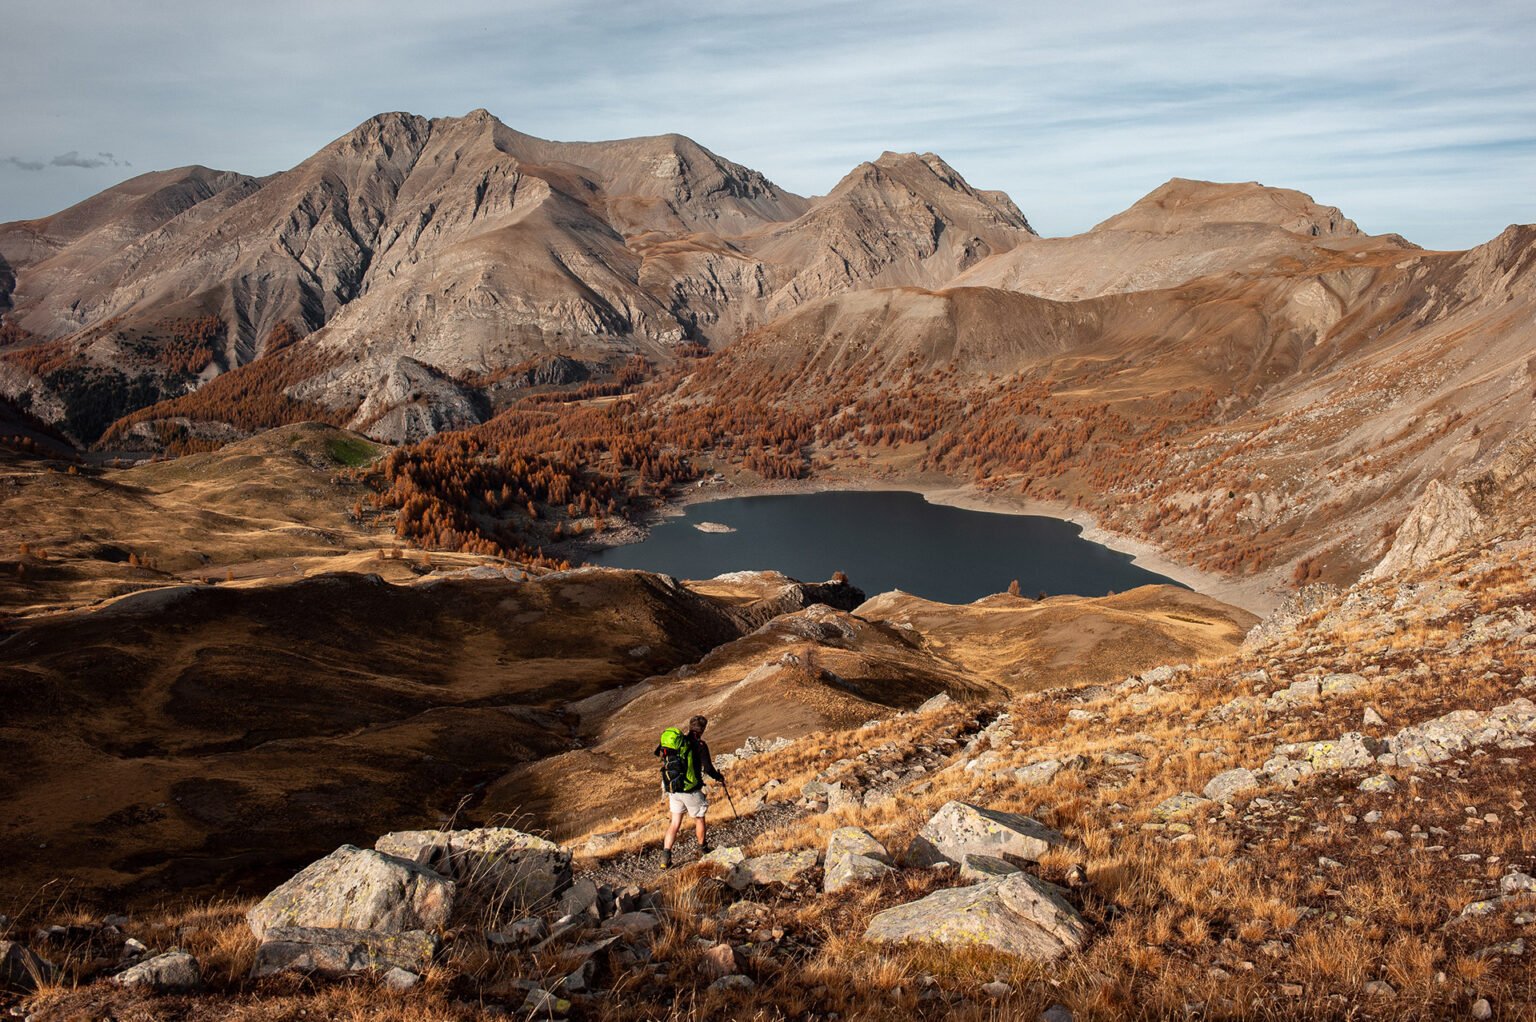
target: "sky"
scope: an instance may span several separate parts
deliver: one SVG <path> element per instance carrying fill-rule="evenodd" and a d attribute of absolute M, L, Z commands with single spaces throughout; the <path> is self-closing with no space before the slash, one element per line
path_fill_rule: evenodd
<path fill-rule="evenodd" d="M 274 0 L 236 4 L 222 0 L 4 0 L 0 84 L 7 99 L 0 140 L 0 221 L 47 215 L 135 174 L 195 163 L 260 175 L 287 169 L 375 113 L 391 110 L 452 117 L 482 106 L 519 131 L 565 141 L 679 132 L 801 194 L 825 194 L 849 169 L 888 150 L 938 153 L 976 187 L 1004 189 L 1043 235 L 1077 234 L 1175 176 L 1295 187 L 1341 209 L 1371 233 L 1396 232 L 1429 248 L 1466 248 L 1536 216 L 1536 4 L 1529 2 L 1212 2 L 1078 4 L 953 0 L 806 3 L 544 0 Z"/>

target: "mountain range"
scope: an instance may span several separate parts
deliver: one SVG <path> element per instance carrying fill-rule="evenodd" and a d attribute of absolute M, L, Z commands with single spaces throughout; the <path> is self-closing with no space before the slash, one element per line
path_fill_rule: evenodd
<path fill-rule="evenodd" d="M 635 353 L 663 362 L 677 344 L 725 344 L 746 329 L 812 299 L 875 285 L 941 285 L 966 267 L 1033 236 L 1022 214 L 1003 194 L 976 191 L 938 157 L 890 154 L 855 169 L 826 196 L 810 201 L 676 134 L 601 143 L 554 143 L 513 131 L 482 110 L 460 118 L 432 119 L 390 113 L 369 120 L 289 171 L 261 179 L 198 167 L 142 175 L 52 217 L 0 226 L 0 304 L 15 332 L 54 343 L 50 358 L 8 359 L 3 392 L 88 444 L 115 418 L 157 398 L 176 396 L 310 334 L 326 368 L 297 389 L 323 406 L 361 412 L 376 434 L 404 439 L 477 419 L 464 379 L 559 355 L 602 365 Z M 388 415 L 415 389 L 429 394 L 422 416 Z M 190 321 L 214 324 L 193 342 L 184 337 Z"/>
<path fill-rule="evenodd" d="M 1290 189 L 1174 179 L 1080 236 L 1042 239 L 1007 195 L 975 188 L 937 155 L 888 153 L 855 168 L 825 196 L 805 198 L 676 134 L 588 144 L 542 141 L 478 111 L 456 119 L 385 113 L 366 122 L 292 169 L 262 179 L 198 167 L 142 175 L 46 219 L 0 225 L 0 391 L 6 418 L 42 440 L 154 451 L 204 449 L 277 425 L 315 419 L 405 445 L 451 430 L 525 431 L 498 417 L 540 395 L 607 397 L 654 379 L 641 415 L 602 424 L 691 458 L 773 463 L 781 474 L 838 473 L 984 479 L 989 490 L 1087 507 L 1115 531 L 1149 540 L 1209 569 L 1350 577 L 1385 554 L 1400 523 L 1434 478 L 1470 482 L 1531 430 L 1534 227 L 1514 227 L 1470 252 L 1426 252 L 1396 234 L 1367 235 L 1341 211 Z M 797 439 L 764 439 L 758 458 L 656 433 L 676 410 L 737 409 L 744 393 L 764 404 L 753 416 L 799 422 Z M 464 506 L 463 519 L 487 519 L 487 508 Z"/>
<path fill-rule="evenodd" d="M 1525 956 L 1536 907 L 1529 777 L 1536 776 L 1536 226 L 1515 226 L 1469 252 L 1429 252 L 1290 189 L 1175 179 L 1080 236 L 1043 239 L 1007 195 L 975 189 L 937 155 L 884 153 L 819 197 L 800 197 L 678 135 L 579 144 L 537 140 L 480 111 L 461 118 L 375 117 L 291 170 L 261 178 L 197 167 L 146 174 L 44 219 L 0 225 L 0 749 L 0 1009 L 27 1018 L 800 1018 L 1526 1018 L 1536 1011 Z M 842 486 L 922 491 L 969 507 L 1073 517 L 1191 582 L 1088 597 L 1007 590 L 959 605 L 741 567 L 707 580 L 573 564 L 597 544 L 633 541 L 669 502 Z M 687 834 L 663 857 L 656 737 L 701 712 L 730 787 L 714 788 L 709 852 Z"/>

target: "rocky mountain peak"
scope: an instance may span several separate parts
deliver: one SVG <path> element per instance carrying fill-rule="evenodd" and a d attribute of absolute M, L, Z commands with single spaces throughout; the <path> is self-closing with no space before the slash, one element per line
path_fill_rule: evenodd
<path fill-rule="evenodd" d="M 1174 233 L 1212 224 L 1253 223 L 1275 225 L 1293 233 L 1316 237 L 1354 237 L 1364 233 L 1336 207 L 1320 205 L 1310 196 L 1297 190 L 1268 187 L 1257 182 L 1229 183 L 1173 178 L 1148 194 L 1125 211 L 1098 224 L 1092 231 L 1136 231 L 1159 234 Z"/>
<path fill-rule="evenodd" d="M 1509 225 L 1494 239 L 1468 251 L 1461 259 L 1468 273 L 1463 288 L 1468 293 L 1502 297 L 1519 290 L 1530 291 L 1536 283 L 1536 225 Z"/>
<path fill-rule="evenodd" d="M 420 149 L 430 134 L 435 122 L 421 116 L 403 112 L 386 112 L 371 117 L 321 150 L 321 154 L 330 154 L 354 156 L 377 150 L 387 157 L 391 157 L 401 148 Z"/>
<path fill-rule="evenodd" d="M 875 161 L 862 163 L 842 179 L 819 205 L 831 204 L 840 200 L 865 201 L 875 198 L 889 202 L 921 201 L 940 211 L 944 219 L 958 221 L 974 216 L 991 226 L 1034 233 L 1023 214 L 1005 194 L 999 191 L 981 191 L 974 188 L 952 167 L 936 154 L 886 151 Z"/>

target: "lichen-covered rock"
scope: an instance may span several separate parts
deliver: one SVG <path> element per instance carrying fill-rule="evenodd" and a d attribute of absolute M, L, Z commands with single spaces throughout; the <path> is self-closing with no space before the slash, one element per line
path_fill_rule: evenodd
<path fill-rule="evenodd" d="M 1333 673 L 1324 676 L 1319 683 L 1320 694 L 1325 696 L 1346 694 L 1357 690 L 1367 684 L 1367 679 L 1362 675 L 1355 673 Z"/>
<path fill-rule="evenodd" d="M 700 862 L 713 863 L 731 869 L 746 859 L 743 851 L 740 847 L 729 846 L 714 849 L 700 857 Z"/>
<path fill-rule="evenodd" d="M 1266 701 L 1267 707 L 1272 710 L 1282 710 L 1304 702 L 1314 701 L 1319 698 L 1321 690 L 1319 682 L 1314 679 L 1304 679 L 1293 683 L 1285 689 L 1274 692 Z"/>
<path fill-rule="evenodd" d="M 285 971 L 334 976 L 366 971 L 382 973 L 396 968 L 419 976 L 430 966 L 438 946 L 436 937 L 422 930 L 389 933 L 351 928 L 272 927 L 258 948 L 251 975 L 258 978 Z"/>
<path fill-rule="evenodd" d="M 862 855 L 880 862 L 890 864 L 890 856 L 885 846 L 864 829 L 852 826 L 835 829 L 829 837 L 825 855 L 828 863 L 837 858 L 847 855 Z"/>
<path fill-rule="evenodd" d="M 743 890 L 750 886 L 777 883 L 787 884 L 800 881 L 816 868 L 818 857 L 814 850 L 801 850 L 769 854 L 746 859 L 733 868 L 726 878 L 726 883 L 736 890 Z"/>
<path fill-rule="evenodd" d="M 833 893 L 855 883 L 864 882 L 878 879 L 892 872 L 891 866 L 884 861 L 860 854 L 844 854 L 834 858 L 829 858 L 824 874 L 823 889 L 826 893 Z"/>
<path fill-rule="evenodd" d="M 1014 778 L 1017 783 L 1024 784 L 1043 784 L 1049 782 L 1062 768 L 1062 763 L 1055 759 L 1045 759 L 1014 770 Z"/>
<path fill-rule="evenodd" d="M 1351 732 L 1334 739 L 1280 746 L 1276 751 L 1290 757 L 1303 759 L 1311 764 L 1315 770 L 1332 772 L 1350 769 L 1362 769 L 1374 766 L 1381 743 L 1358 732 Z"/>
<path fill-rule="evenodd" d="M 1066 844 L 1065 836 L 1030 817 L 1019 814 L 986 809 L 967 803 L 952 801 L 943 806 L 923 827 L 907 851 L 906 861 L 913 866 L 931 866 L 943 861 L 961 865 L 966 854 L 971 852 L 1006 857 L 1029 862 L 1038 861 L 1050 848 Z"/>
<path fill-rule="evenodd" d="M 1398 790 L 1399 786 L 1392 776 L 1385 774 L 1377 774 L 1366 778 L 1359 783 L 1358 790 L 1374 793 L 1390 793 Z"/>
<path fill-rule="evenodd" d="M 461 886 L 499 904 L 525 909 L 548 905 L 572 884 L 571 853 L 556 843 L 510 828 L 482 828 L 462 831 L 405 831 L 383 835 L 375 844 L 376 850 L 424 865 L 457 882 Z"/>
<path fill-rule="evenodd" d="M 39 983 L 49 980 L 55 974 L 55 966 L 18 943 L 0 939 L 0 988 L 10 988 L 24 990 L 34 989 Z"/>
<path fill-rule="evenodd" d="M 1191 792 L 1184 792 L 1166 798 L 1153 809 L 1153 815 L 1164 819 L 1187 814 L 1200 810 L 1212 805 L 1212 800 Z"/>
<path fill-rule="evenodd" d="M 572 1002 L 539 987 L 529 990 L 521 1007 L 523 1017 L 534 1019 L 554 1019 L 563 1018 L 571 1011 Z"/>
<path fill-rule="evenodd" d="M 1006 876 L 1022 871 L 1020 867 L 999 857 L 975 853 L 966 854 L 960 869 L 960 877 L 976 881 L 982 881 Z"/>
<path fill-rule="evenodd" d="M 1268 759 L 1263 765 L 1262 773 L 1272 784 L 1287 788 L 1293 787 L 1302 779 L 1314 773 L 1314 769 L 1311 763 L 1303 760 L 1292 760 L 1283 754 Z"/>
<path fill-rule="evenodd" d="M 1202 790 L 1206 798 L 1223 803 L 1230 802 L 1239 795 L 1258 788 L 1258 780 L 1255 774 L 1247 768 L 1240 767 L 1221 772 L 1211 779 Z"/>
<path fill-rule="evenodd" d="M 936 943 L 951 946 L 981 945 L 1040 962 L 1048 962 L 1083 947 L 1087 930 L 1078 912 L 1046 884 L 1027 873 L 1021 872 L 970 886 L 940 890 L 921 899 L 880 912 L 871 921 L 864 937 L 870 941 Z"/>
<path fill-rule="evenodd" d="M 259 940 L 272 927 L 340 928 L 398 933 L 413 930 L 437 930 L 446 925 L 456 896 L 454 882 L 409 860 L 345 844 L 334 853 L 310 865 L 272 892 L 247 913 L 247 923 Z"/>
<path fill-rule="evenodd" d="M 197 958 L 181 950 L 173 950 L 155 956 L 137 964 L 113 977 L 113 982 L 124 987 L 160 992 L 194 989 L 201 984 L 201 972 Z"/>
<path fill-rule="evenodd" d="M 1421 498 L 1399 527 L 1390 550 L 1369 574 L 1371 579 L 1383 579 L 1410 569 L 1425 566 L 1443 555 L 1453 552 L 1485 529 L 1481 517 L 1465 492 L 1459 486 L 1447 485 L 1437 479 L 1430 481 Z"/>
<path fill-rule="evenodd" d="M 1499 743 L 1536 733 L 1536 703 L 1523 697 L 1486 712 L 1468 709 L 1454 711 L 1428 721 L 1403 729 L 1386 740 L 1386 750 L 1378 758 L 1383 764 L 1407 767 L 1417 767 L 1446 761 L 1471 748 Z"/>

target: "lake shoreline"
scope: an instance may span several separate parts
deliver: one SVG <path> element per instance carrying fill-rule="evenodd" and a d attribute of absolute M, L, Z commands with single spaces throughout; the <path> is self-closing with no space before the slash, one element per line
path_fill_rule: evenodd
<path fill-rule="evenodd" d="M 948 479 L 840 477 L 833 479 L 764 480 L 747 484 L 721 483 L 690 487 L 655 508 L 645 519 L 598 546 L 609 548 L 645 540 L 652 524 L 681 515 L 692 505 L 749 497 L 822 493 L 843 491 L 919 493 L 928 503 L 971 511 L 1049 518 L 1079 526 L 1083 539 L 1131 557 L 1131 564 L 1167 578 L 1264 618 L 1283 602 L 1285 594 L 1272 591 L 1270 578 L 1234 579 L 1177 562 L 1156 545 L 1102 528 L 1090 512 L 1063 502 L 1040 501 L 1009 494 L 992 493 Z"/>

